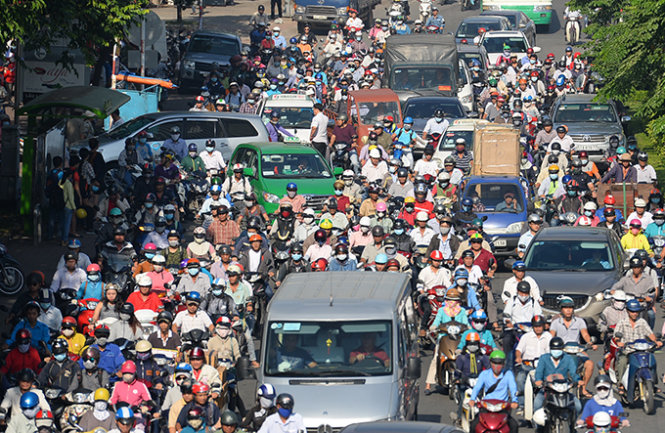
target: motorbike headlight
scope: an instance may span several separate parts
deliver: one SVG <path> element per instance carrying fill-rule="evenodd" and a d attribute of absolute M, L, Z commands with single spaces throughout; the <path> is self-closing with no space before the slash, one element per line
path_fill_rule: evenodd
<path fill-rule="evenodd" d="M 305 8 L 304 6 L 297 5 L 295 11 L 299 14 L 304 14 L 306 9 Z"/>
<path fill-rule="evenodd" d="M 484 403 L 485 408 L 490 412 L 495 412 L 493 413 L 499 412 L 503 410 L 503 404 L 500 404 L 490 403 L 486 401 Z"/>
<path fill-rule="evenodd" d="M 536 12 L 541 12 L 553 10 L 551 5 L 536 5 L 538 6 L 534 6 L 533 11 Z"/>
<path fill-rule="evenodd" d="M 559 382 L 561 383 L 554 383 L 551 385 L 551 389 L 558 393 L 563 393 L 567 392 L 570 386 L 569 384 L 564 382 Z"/>
<path fill-rule="evenodd" d="M 277 195 L 268 192 L 264 192 L 263 195 L 263 197 L 266 202 L 273 203 L 279 203 L 280 199 Z"/>
<path fill-rule="evenodd" d="M 472 101 L 472 95 L 468 95 L 463 97 L 462 98 L 462 102 L 467 103 L 473 102 Z"/>
<path fill-rule="evenodd" d="M 448 327 L 448 333 L 453 334 L 458 334 L 460 331 L 461 330 L 459 326 L 455 326 L 453 325 Z"/>
<path fill-rule="evenodd" d="M 507 226 L 506 231 L 506 233 L 521 233 L 522 230 L 524 225 L 524 222 L 517 222 L 511 224 Z"/>
<path fill-rule="evenodd" d="M 343 16 L 347 15 L 348 13 L 348 7 L 340 7 L 342 8 L 338 8 L 337 11 L 338 15 Z"/>

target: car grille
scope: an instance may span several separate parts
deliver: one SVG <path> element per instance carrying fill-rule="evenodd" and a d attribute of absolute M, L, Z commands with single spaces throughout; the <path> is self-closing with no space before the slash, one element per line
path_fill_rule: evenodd
<path fill-rule="evenodd" d="M 337 15 L 337 11 L 334 7 L 328 6 L 307 6 L 306 9 L 306 14 L 309 15 L 330 15 L 334 16 Z"/>
<path fill-rule="evenodd" d="M 606 141 L 606 136 L 599 134 L 571 134 L 570 136 L 576 144 L 604 144 Z"/>
<path fill-rule="evenodd" d="M 325 201 L 331 196 L 323 195 L 306 195 L 306 206 L 311 208 L 316 211 L 322 211 Z"/>
<path fill-rule="evenodd" d="M 196 71 L 203 72 L 207 72 L 212 71 L 213 67 L 213 65 L 208 63 L 200 62 L 195 62 L 195 67 Z"/>
<path fill-rule="evenodd" d="M 575 309 L 582 308 L 588 302 L 589 296 L 587 295 L 581 295 L 577 294 L 573 295 L 568 294 L 564 295 L 560 294 L 545 294 L 543 297 L 544 304 L 543 307 L 552 310 L 559 310 L 559 296 L 565 296 L 569 297 L 573 300 Z"/>

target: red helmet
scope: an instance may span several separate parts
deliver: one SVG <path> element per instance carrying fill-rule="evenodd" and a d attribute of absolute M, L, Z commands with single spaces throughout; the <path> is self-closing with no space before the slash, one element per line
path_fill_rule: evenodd
<path fill-rule="evenodd" d="M 192 390 L 194 394 L 202 393 L 206 393 L 209 392 L 210 388 L 206 383 L 202 383 L 200 382 L 198 383 L 197 383 L 192 386 Z"/>
<path fill-rule="evenodd" d="M 604 200 L 604 204 L 614 206 L 616 203 L 616 199 L 611 195 L 607 195 Z"/>
<path fill-rule="evenodd" d="M 328 261 L 324 258 L 320 258 L 312 263 L 311 265 L 312 271 L 321 270 L 319 271 L 324 271 L 326 270 L 328 265 Z"/>
<path fill-rule="evenodd" d="M 123 374 L 127 373 L 136 374 L 136 369 L 137 371 L 136 364 L 131 360 L 126 360 L 122 365 L 121 369 L 121 373 Z"/>
<path fill-rule="evenodd" d="M 18 342 L 22 341 L 25 342 L 29 342 L 31 339 L 31 332 L 27 329 L 22 329 L 20 330 L 19 330 L 16 336 L 16 341 Z"/>
<path fill-rule="evenodd" d="M 471 332 L 467 334 L 465 340 L 468 342 L 480 342 L 480 335 L 476 332 Z"/>
<path fill-rule="evenodd" d="M 195 359 L 205 359 L 205 354 L 202 348 L 198 347 L 195 347 L 191 349 L 189 356 L 190 360 Z"/>
<path fill-rule="evenodd" d="M 67 317 L 63 318 L 62 325 L 62 327 L 66 327 L 70 326 L 75 327 L 77 326 L 77 321 L 74 317 L 70 316 L 65 316 Z"/>
<path fill-rule="evenodd" d="M 386 262 L 386 267 L 388 268 L 392 267 L 396 267 L 400 268 L 400 264 L 398 260 L 394 258 L 393 259 L 389 259 L 387 263 Z"/>
<path fill-rule="evenodd" d="M 156 252 L 157 250 L 157 248 L 155 244 L 153 243 L 147 243 L 144 247 L 144 251 Z"/>
<path fill-rule="evenodd" d="M 100 272 L 101 270 L 100 266 L 98 264 L 94 263 L 92 264 L 91 264 L 86 268 L 86 272 L 88 273 L 95 272 Z"/>
<path fill-rule="evenodd" d="M 442 252 L 439 250 L 435 250 L 431 252 L 430 257 L 431 260 L 439 261 L 443 261 L 444 259 Z"/>
<path fill-rule="evenodd" d="M 582 158 L 588 158 L 588 153 L 585 151 L 581 151 L 578 156 L 579 156 L 580 160 Z"/>
<path fill-rule="evenodd" d="M 390 115 L 389 115 L 384 118 L 384 121 L 394 122 L 394 117 Z"/>

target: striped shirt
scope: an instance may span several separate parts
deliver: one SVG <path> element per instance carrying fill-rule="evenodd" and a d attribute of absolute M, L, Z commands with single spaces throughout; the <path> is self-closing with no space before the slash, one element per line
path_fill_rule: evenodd
<path fill-rule="evenodd" d="M 472 152 L 465 151 L 461 157 L 457 152 L 453 152 L 451 156 L 452 156 L 456 163 L 455 167 L 461 170 L 465 173 L 469 171 L 470 167 L 471 161 L 473 161 L 473 157 Z"/>

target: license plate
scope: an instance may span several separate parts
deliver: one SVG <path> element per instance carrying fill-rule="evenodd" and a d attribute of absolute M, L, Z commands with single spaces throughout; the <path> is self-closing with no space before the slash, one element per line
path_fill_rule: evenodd
<path fill-rule="evenodd" d="M 313 15 L 313 19 L 316 20 L 327 20 L 327 16 L 317 15 Z"/>
<path fill-rule="evenodd" d="M 507 240 L 503 239 L 498 239 L 493 242 L 493 243 L 495 247 L 506 247 L 507 245 Z"/>

